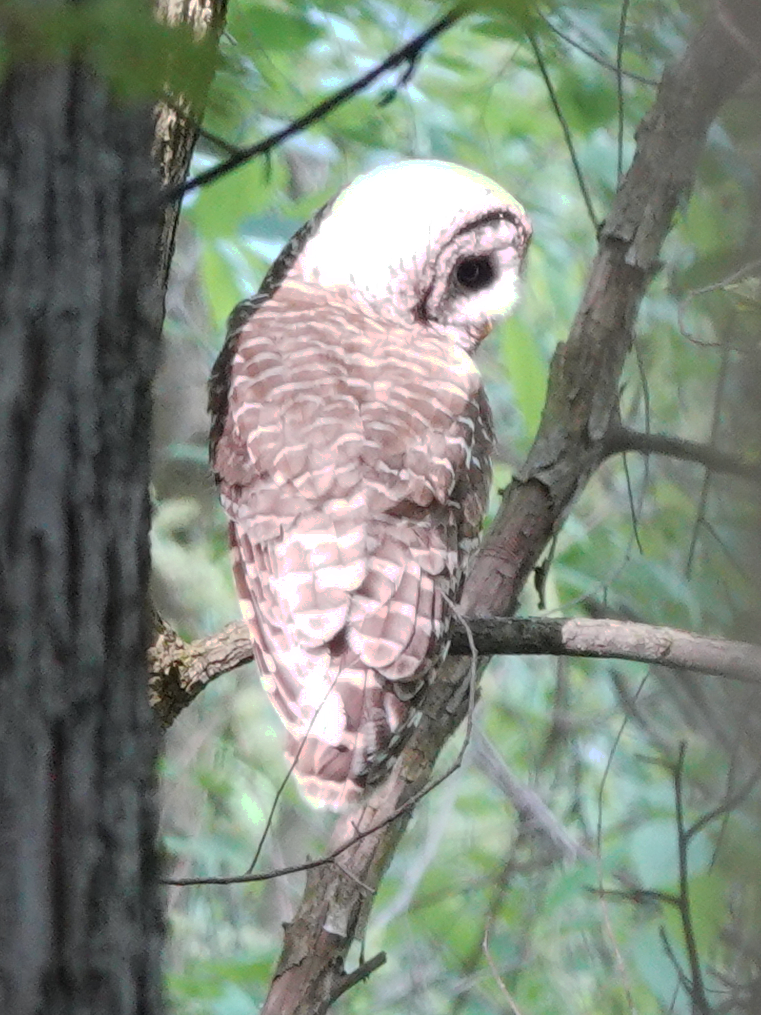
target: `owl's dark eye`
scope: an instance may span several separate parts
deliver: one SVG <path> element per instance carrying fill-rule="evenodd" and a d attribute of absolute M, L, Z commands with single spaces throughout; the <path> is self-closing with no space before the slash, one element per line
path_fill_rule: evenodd
<path fill-rule="evenodd" d="M 464 257 L 455 269 L 455 279 L 458 285 L 463 289 L 470 292 L 480 291 L 488 287 L 494 280 L 496 276 L 495 266 L 492 257 L 488 255 Z"/>

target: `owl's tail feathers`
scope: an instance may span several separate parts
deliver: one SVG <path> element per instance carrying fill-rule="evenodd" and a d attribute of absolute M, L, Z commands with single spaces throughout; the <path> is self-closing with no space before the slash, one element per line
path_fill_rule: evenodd
<path fill-rule="evenodd" d="M 344 670 L 339 668 L 324 702 L 317 709 L 309 723 L 300 730 L 290 723 L 285 751 L 303 795 L 313 805 L 338 811 L 350 808 L 388 771 L 403 741 L 410 734 L 415 711 L 412 703 L 402 701 L 381 676 L 372 670 Z M 330 713 L 340 712 L 340 721 L 324 722 L 323 709 Z"/>
<path fill-rule="evenodd" d="M 288 733 L 285 752 L 287 761 L 291 764 L 302 794 L 311 805 L 335 811 L 346 811 L 359 802 L 366 791 L 364 778 L 351 776 L 354 751 L 345 745 L 330 745 L 314 736 L 307 735 L 299 739 Z"/>

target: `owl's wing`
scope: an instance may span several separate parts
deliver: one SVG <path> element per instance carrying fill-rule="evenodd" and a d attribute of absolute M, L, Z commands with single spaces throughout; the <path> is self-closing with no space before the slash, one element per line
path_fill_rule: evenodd
<path fill-rule="evenodd" d="M 478 533 L 488 494 L 491 428 L 478 374 L 466 354 L 453 353 L 424 332 L 396 328 L 310 286 L 288 284 L 239 326 L 230 368 L 229 402 L 213 456 L 223 504 L 228 514 L 236 584 L 266 689 L 290 736 L 289 748 L 303 790 L 314 802 L 335 807 L 352 802 L 378 774 L 410 723 L 413 700 L 444 649 L 449 616 L 445 599 L 457 595 L 465 559 Z"/>

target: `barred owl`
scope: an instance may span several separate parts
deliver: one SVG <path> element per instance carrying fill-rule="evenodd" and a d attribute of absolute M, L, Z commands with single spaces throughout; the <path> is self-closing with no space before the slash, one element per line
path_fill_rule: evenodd
<path fill-rule="evenodd" d="M 490 180 L 450 164 L 416 159 L 381 168 L 355 180 L 298 231 L 270 269 L 258 294 L 240 304 L 230 317 L 226 342 L 213 371 L 210 389 L 212 465 L 228 519 L 235 582 L 264 686 L 287 731 L 287 755 L 308 801 L 337 810 L 354 803 L 384 775 L 417 720 L 427 682 L 447 650 L 452 604 L 457 600 L 468 560 L 478 541 L 490 485 L 491 414 L 472 355 L 497 318 L 512 309 L 531 230 L 522 206 Z"/>

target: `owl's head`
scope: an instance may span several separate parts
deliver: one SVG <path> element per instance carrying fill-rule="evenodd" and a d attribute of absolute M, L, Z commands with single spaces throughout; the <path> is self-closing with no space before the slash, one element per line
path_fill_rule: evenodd
<path fill-rule="evenodd" d="M 531 235 L 531 226 L 522 206 L 498 185 L 485 177 L 449 163 L 413 159 L 382 167 L 352 181 L 319 215 L 312 228 L 305 229 L 287 277 L 328 287 L 343 287 L 385 316 L 424 324 L 447 333 L 466 348 L 473 348 L 490 329 L 494 320 L 509 313 L 517 299 L 518 282 Z"/>

